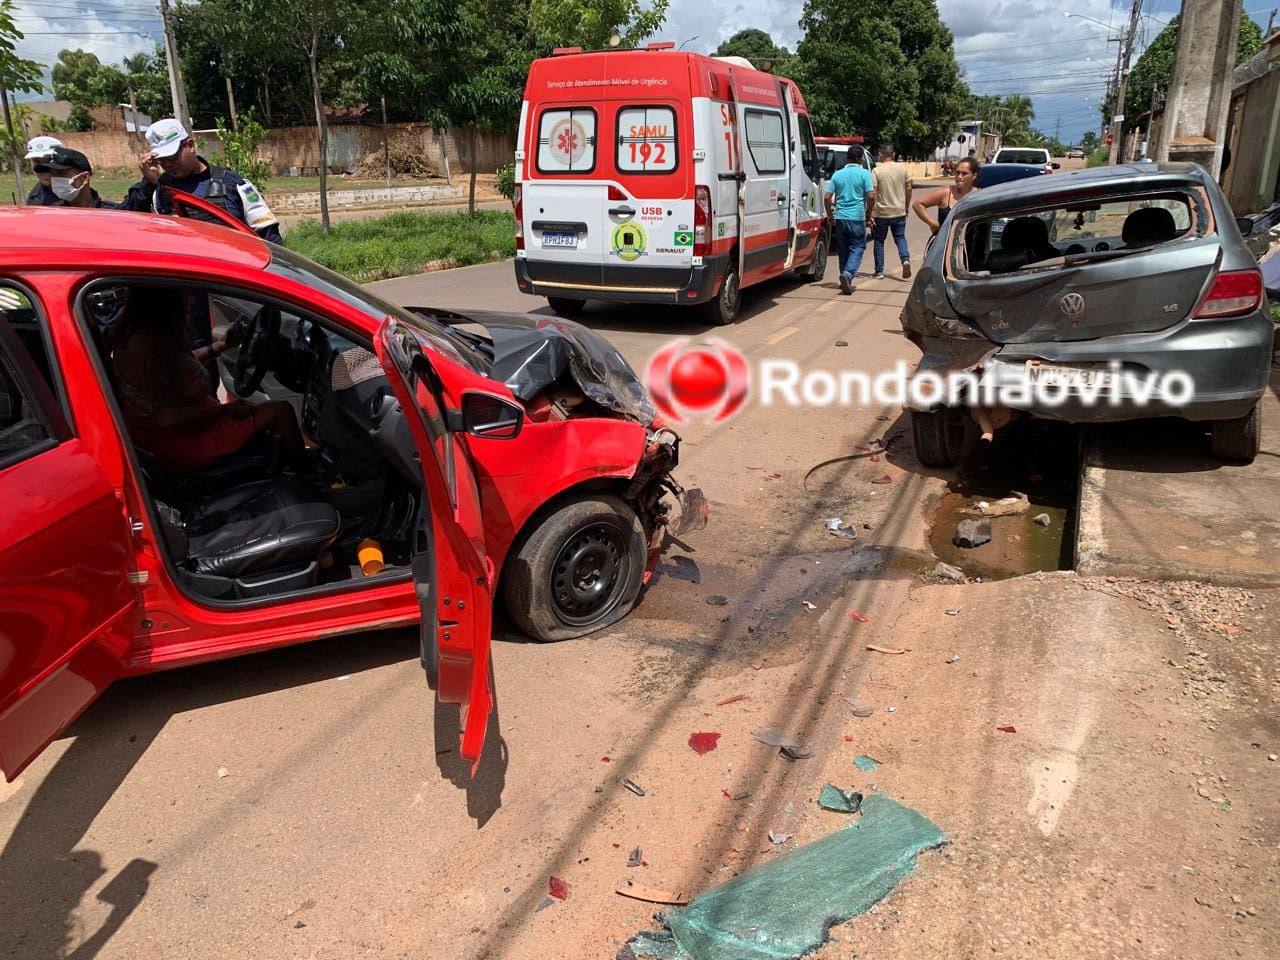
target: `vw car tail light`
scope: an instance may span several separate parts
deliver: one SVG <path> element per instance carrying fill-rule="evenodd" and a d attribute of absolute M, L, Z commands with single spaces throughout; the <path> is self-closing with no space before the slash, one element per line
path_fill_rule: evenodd
<path fill-rule="evenodd" d="M 1263 287 L 1261 272 L 1254 270 L 1221 272 L 1216 276 L 1208 293 L 1195 313 L 1196 318 L 1223 317 L 1254 312 L 1262 303 Z"/>

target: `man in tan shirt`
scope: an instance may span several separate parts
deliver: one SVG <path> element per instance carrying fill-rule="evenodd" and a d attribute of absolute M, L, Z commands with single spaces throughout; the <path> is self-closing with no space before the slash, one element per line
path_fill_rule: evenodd
<path fill-rule="evenodd" d="M 912 182 L 906 165 L 894 161 L 894 146 L 890 143 L 883 143 L 879 149 L 879 162 L 873 172 L 876 195 L 875 219 L 871 224 L 873 235 L 874 279 L 882 279 L 884 275 L 884 250 L 886 237 L 891 230 L 901 261 L 902 278 L 906 279 L 911 277 L 911 266 L 906 237 L 906 216 L 911 203 Z"/>

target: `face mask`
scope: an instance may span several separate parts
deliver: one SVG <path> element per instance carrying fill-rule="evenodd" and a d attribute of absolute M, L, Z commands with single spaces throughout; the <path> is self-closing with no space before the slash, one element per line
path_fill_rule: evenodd
<path fill-rule="evenodd" d="M 73 178 L 53 177 L 50 185 L 52 192 L 60 199 L 67 202 L 75 200 L 83 191 L 85 184 L 74 186 L 75 181 L 79 179 L 79 175 Z"/>

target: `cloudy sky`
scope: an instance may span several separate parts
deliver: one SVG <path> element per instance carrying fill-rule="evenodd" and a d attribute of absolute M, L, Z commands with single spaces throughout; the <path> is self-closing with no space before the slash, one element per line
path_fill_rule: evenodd
<path fill-rule="evenodd" d="M 958 56 L 973 91 L 984 94 L 1025 93 L 1034 99 L 1037 127 L 1068 142 L 1077 140 L 1087 129 L 1099 130 L 1097 104 L 1105 90 L 1107 77 L 1115 65 L 1119 44 L 1109 42 L 1127 23 L 1128 3 L 1111 4 L 1108 0 L 938 0 L 941 17 L 955 35 Z M 17 0 L 18 24 L 27 36 L 19 45 L 19 54 L 50 65 L 59 50 L 72 45 L 91 50 L 106 62 L 117 63 L 127 55 L 152 49 L 161 38 L 157 7 L 146 0 Z M 767 30 L 780 43 L 793 50 L 800 39 L 799 19 L 803 0 L 671 0 L 664 38 L 687 43 L 685 48 L 709 52 L 739 29 L 752 26 Z M 1181 0 L 1144 0 L 1135 57 L 1179 9 Z M 1245 9 L 1265 28 L 1268 12 L 1279 0 L 1245 0 Z"/>

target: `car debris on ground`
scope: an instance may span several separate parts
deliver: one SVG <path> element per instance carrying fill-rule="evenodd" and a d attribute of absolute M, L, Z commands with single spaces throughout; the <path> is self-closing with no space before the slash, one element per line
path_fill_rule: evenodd
<path fill-rule="evenodd" d="M 946 836 L 930 819 L 880 793 L 862 799 L 859 816 L 845 828 L 793 850 L 695 897 L 685 908 L 664 910 L 659 919 L 665 929 L 639 933 L 626 942 L 616 959 L 695 960 L 771 960 L 808 955 L 828 940 L 831 927 L 869 910 L 914 871 L 920 853 L 946 844 Z"/>
<path fill-rule="evenodd" d="M 851 814 L 858 812 L 864 800 L 864 794 L 855 790 L 843 790 L 831 784 L 826 784 L 821 789 L 817 802 L 821 808 L 830 811 Z"/>
<path fill-rule="evenodd" d="M 978 520 L 963 520 L 959 522 L 952 542 L 957 546 L 968 549 L 975 548 L 991 541 L 992 537 L 991 519 L 986 518 Z"/>
<path fill-rule="evenodd" d="M 995 517 L 1019 515 L 1029 511 L 1030 507 L 1028 495 L 1014 490 L 1012 496 L 1002 498 L 994 503 L 979 501 L 975 507 L 965 509 L 960 512 L 973 516 Z"/>

